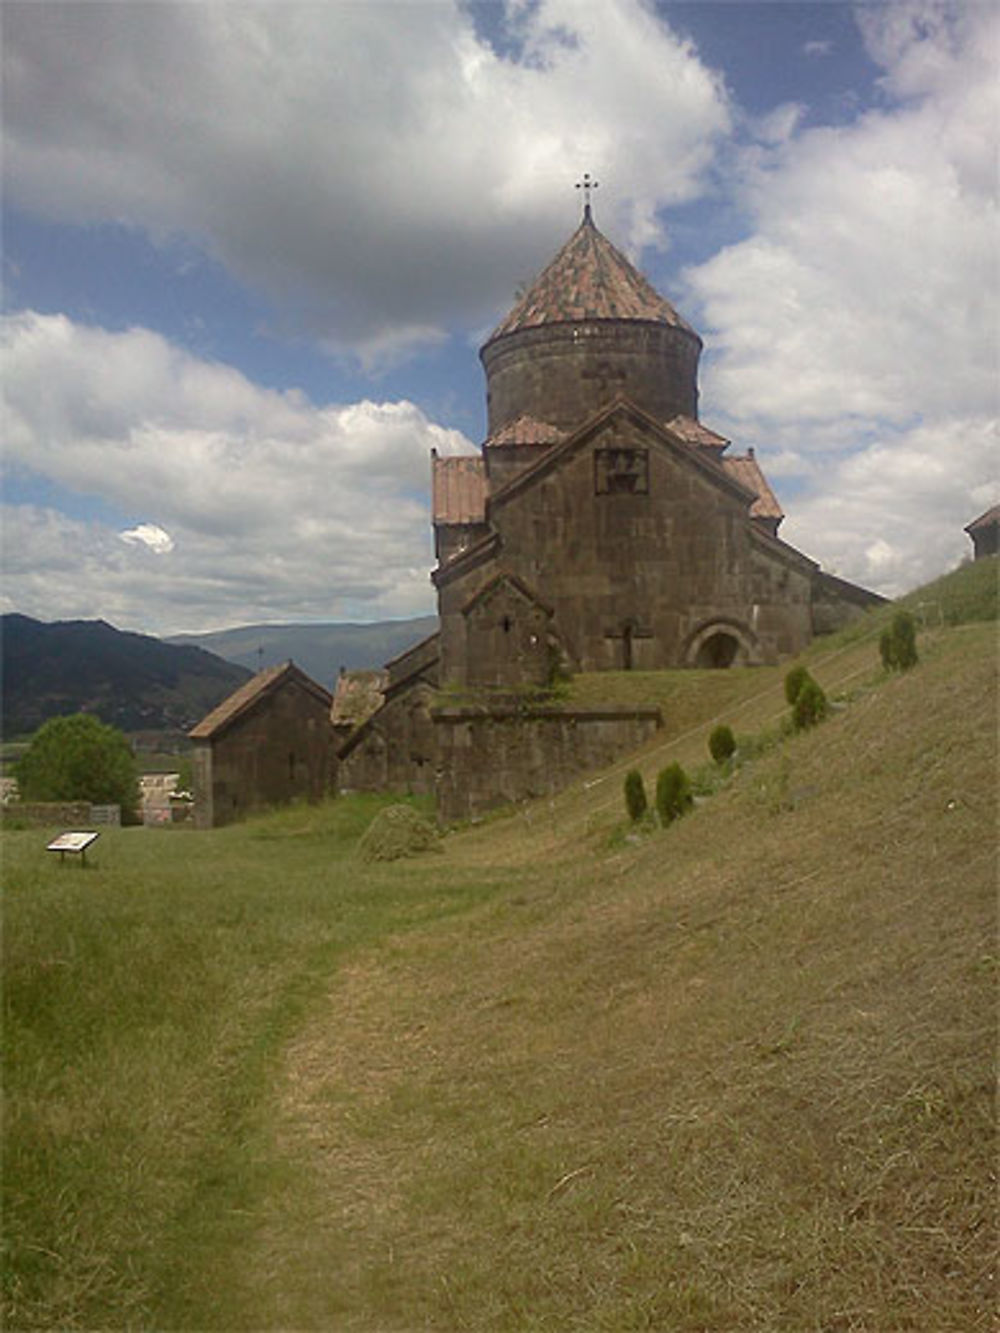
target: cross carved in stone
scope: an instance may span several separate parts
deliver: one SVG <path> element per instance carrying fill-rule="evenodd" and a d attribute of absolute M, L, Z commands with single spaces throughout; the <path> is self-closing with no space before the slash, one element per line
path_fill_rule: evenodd
<path fill-rule="evenodd" d="M 613 367 L 605 361 L 581 372 L 581 380 L 595 380 L 599 391 L 602 395 L 607 393 L 610 385 L 623 383 L 627 377 L 625 370 Z"/>
<path fill-rule="evenodd" d="M 604 638 L 621 641 L 620 669 L 627 670 L 632 670 L 634 665 L 633 642 L 638 639 L 650 639 L 654 637 L 651 629 L 643 627 L 633 620 L 626 620 L 618 627 L 605 630 Z"/>

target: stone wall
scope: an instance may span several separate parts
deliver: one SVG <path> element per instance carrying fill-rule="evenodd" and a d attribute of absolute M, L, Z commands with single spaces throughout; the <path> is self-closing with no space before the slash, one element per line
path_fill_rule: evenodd
<path fill-rule="evenodd" d="M 605 766 L 648 741 L 663 723 L 659 709 L 648 707 L 626 707 L 562 709 L 556 706 L 502 705 L 446 705 L 432 710 L 438 757 L 437 790 L 438 817 L 445 823 L 464 820 L 498 806 L 559 792 L 588 772 Z"/>
<path fill-rule="evenodd" d="M 570 330 L 563 324 L 550 324 L 523 329 L 487 344 L 480 352 L 487 378 L 488 434 L 492 434 L 524 413 L 568 432 L 576 428 L 594 412 L 608 405 L 616 396 L 624 396 L 662 423 L 681 413 L 697 420 L 697 369 L 702 343 L 695 333 L 679 327 L 634 321 L 596 321 L 575 323 Z"/>
<path fill-rule="evenodd" d="M 421 679 L 414 679 L 409 686 L 388 698 L 379 711 L 355 732 L 341 749 L 338 760 L 338 780 L 341 791 L 391 791 L 430 795 L 434 793 L 436 772 L 438 763 L 436 730 L 431 719 L 431 703 L 435 696 L 434 689 Z"/>
<path fill-rule="evenodd" d="M 328 704 L 293 679 L 273 693 L 264 697 L 255 709 L 236 718 L 228 728 L 210 739 L 194 739 L 192 753 L 195 794 L 195 823 L 198 828 L 220 827 L 256 811 L 297 799 L 319 800 L 330 790 L 334 754 Z"/>
<path fill-rule="evenodd" d="M 469 557 L 438 576 L 443 682 L 461 685 L 486 678 L 475 638 L 488 640 L 481 624 L 475 637 L 467 610 L 500 571 L 516 578 L 552 611 L 548 628 L 574 670 L 659 669 L 689 665 L 716 623 L 735 629 L 739 663 L 772 662 L 801 650 L 811 638 L 810 594 L 814 563 L 783 543 L 758 532 L 749 518 L 746 494 L 688 448 L 672 443 L 646 418 L 622 406 L 583 435 L 552 451 L 550 459 L 528 477 L 517 479 L 491 505 L 490 518 L 497 535 L 496 553 L 485 559 Z M 517 615 L 507 607 L 498 624 L 509 623 L 508 635 L 522 634 Z"/>
<path fill-rule="evenodd" d="M 10 802 L 2 808 L 5 821 L 32 827 L 86 830 L 91 823 L 91 804 L 87 802 L 19 802 Z"/>

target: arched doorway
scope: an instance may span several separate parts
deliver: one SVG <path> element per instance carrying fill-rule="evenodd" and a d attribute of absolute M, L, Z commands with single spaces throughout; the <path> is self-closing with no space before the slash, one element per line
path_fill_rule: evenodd
<path fill-rule="evenodd" d="M 703 640 L 697 650 L 694 665 L 701 668 L 723 669 L 732 666 L 736 661 L 741 647 L 735 636 L 721 629 Z"/>
<path fill-rule="evenodd" d="M 723 620 L 705 623 L 689 637 L 683 660 L 687 666 L 708 669 L 722 669 L 758 663 L 761 659 L 758 643 L 752 632 L 744 625 L 734 621 Z"/>

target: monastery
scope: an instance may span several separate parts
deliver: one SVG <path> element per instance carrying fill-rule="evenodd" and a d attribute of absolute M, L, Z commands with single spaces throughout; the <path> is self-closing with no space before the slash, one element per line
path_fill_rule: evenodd
<path fill-rule="evenodd" d="M 543 691 L 564 672 L 769 664 L 801 651 L 815 634 L 831 631 L 883 599 L 830 575 L 778 536 L 784 514 L 752 451 L 729 453 L 730 442 L 700 423 L 698 405 L 699 334 L 596 227 L 588 198 L 581 225 L 487 340 L 480 353 L 487 382 L 488 433 L 479 455 L 431 458 L 439 633 L 388 665 L 384 704 L 341 748 L 341 785 L 435 791 L 476 788 L 478 770 L 501 767 L 498 726 L 527 690 Z M 643 718 L 611 718 L 609 709 L 601 720 L 607 745 L 582 743 L 581 763 L 593 762 L 645 732 Z M 499 793 L 505 800 L 535 793 L 538 782 L 513 780 Z M 509 749 L 530 748 L 525 709 L 519 702 L 520 729 Z M 440 686 L 467 700 L 465 708 L 441 704 Z M 576 714 L 575 733 L 595 736 L 602 729 Z M 539 752 L 538 765 L 573 768 Z M 533 730 L 545 731 L 536 706 Z"/>
<path fill-rule="evenodd" d="M 548 793 L 640 746 L 663 722 L 655 707 L 567 707 L 552 687 L 571 672 L 733 667 L 778 662 L 883 599 L 823 572 L 815 562 L 780 538 L 782 510 L 751 449 L 741 455 L 699 420 L 698 369 L 701 337 L 595 226 L 589 199 L 578 229 L 487 340 L 480 353 L 487 383 L 488 433 L 479 455 L 431 458 L 439 632 L 387 664 L 375 683 L 342 673 L 327 726 L 318 719 L 329 699 L 291 666 L 259 676 L 194 731 L 206 823 L 233 818 L 272 791 L 307 791 L 328 782 L 339 789 L 396 790 L 433 794 L 443 820 L 469 818 L 492 806 Z M 361 693 L 370 716 L 358 723 Z"/>

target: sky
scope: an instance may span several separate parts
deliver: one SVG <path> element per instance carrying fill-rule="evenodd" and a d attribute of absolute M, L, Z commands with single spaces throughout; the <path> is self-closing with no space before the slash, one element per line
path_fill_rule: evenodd
<path fill-rule="evenodd" d="M 3 9 L 3 608 L 45 620 L 102 618 L 121 628 L 161 635 L 261 622 L 375 620 L 432 613 L 429 453 L 473 452 L 485 436 L 485 386 L 477 348 L 580 222 L 582 173 L 595 178 L 594 220 L 702 334 L 700 418 L 741 452 L 752 445 L 787 514 L 781 535 L 832 572 L 893 597 L 953 567 L 972 552 L 963 527 L 998 499 L 998 192 L 1000 8 L 992 3 L 654 3 L 650 0 L 556 0 L 264 3 L 6 0 Z"/>

